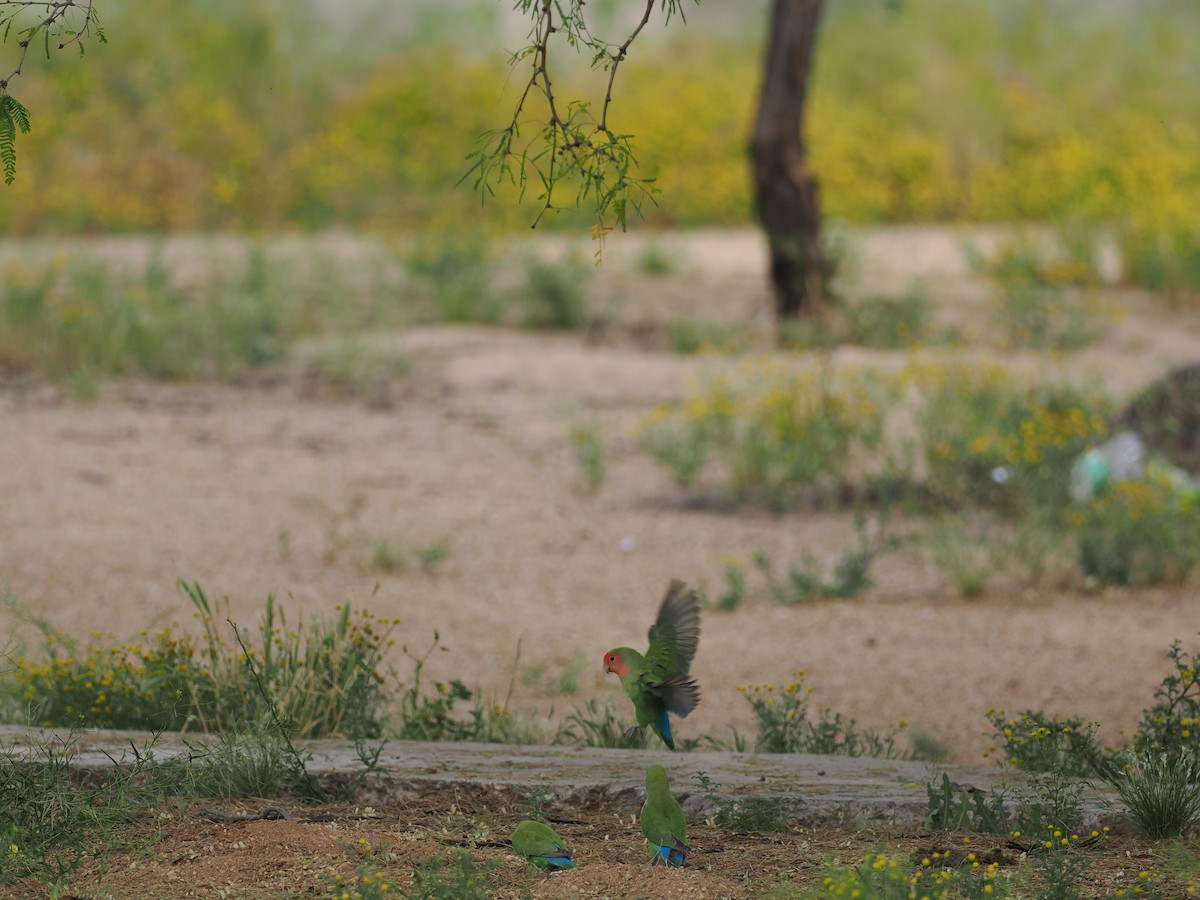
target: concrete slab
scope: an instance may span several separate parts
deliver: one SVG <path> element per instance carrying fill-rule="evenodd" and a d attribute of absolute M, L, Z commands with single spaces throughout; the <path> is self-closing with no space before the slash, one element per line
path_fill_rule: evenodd
<path fill-rule="evenodd" d="M 798 821 L 808 824 L 854 823 L 884 826 L 923 825 L 928 804 L 927 783 L 946 772 L 957 787 L 986 791 L 1012 786 L 1014 776 L 996 768 L 934 767 L 927 763 L 854 757 L 716 752 L 681 753 L 550 746 L 390 741 L 383 744 L 375 769 L 364 777 L 358 802 L 380 805 L 449 789 L 475 802 L 509 803 L 531 787 L 545 788 L 550 805 L 566 809 L 608 806 L 627 812 L 637 811 L 644 796 L 644 770 L 655 762 L 667 768 L 675 795 L 690 813 L 708 814 L 714 804 L 694 780 L 697 773 L 706 773 L 721 798 L 799 798 L 805 802 Z M 136 753 L 160 761 L 189 758 L 193 749 L 213 740 L 212 736 L 93 730 L 73 731 L 0 726 L 0 752 L 12 758 L 36 759 L 50 748 L 69 757 L 78 773 L 101 778 L 118 764 L 133 762 Z M 365 768 L 350 741 L 316 740 L 296 744 L 307 756 L 305 768 L 325 786 L 345 785 Z M 1112 819 L 1113 794 L 1091 789 L 1085 799 L 1085 825 Z"/>

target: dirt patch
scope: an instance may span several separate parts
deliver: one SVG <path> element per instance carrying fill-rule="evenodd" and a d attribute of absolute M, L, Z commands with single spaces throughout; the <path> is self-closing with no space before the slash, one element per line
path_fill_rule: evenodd
<path fill-rule="evenodd" d="M 301 891 L 315 883 L 314 876 L 324 872 L 330 879 L 342 869 L 347 847 L 342 843 L 348 835 L 329 828 L 308 826 L 284 821 L 262 822 L 226 824 L 183 825 L 168 831 L 141 859 L 131 859 L 121 874 L 99 880 L 113 896 L 209 897 L 232 896 L 277 896 L 285 891 Z M 84 872 L 80 882 L 91 880 L 92 872 Z M 437 849 L 431 842 L 428 851 Z"/>
<path fill-rule="evenodd" d="M 667 582 L 676 576 L 718 594 L 727 558 L 763 551 L 776 561 L 798 561 L 806 552 L 827 563 L 854 544 L 852 516 L 804 511 L 782 515 L 687 508 L 666 474 L 635 447 L 632 426 L 655 403 L 678 399 L 692 377 L 738 360 L 678 357 L 611 336 L 596 344 L 584 336 L 449 326 L 372 336 L 382 350 L 408 359 L 411 371 L 376 405 L 315 394 L 303 376 L 303 361 L 244 385 L 113 383 L 91 404 L 74 403 L 54 388 L 8 388 L 0 396 L 0 585 L 76 638 L 100 631 L 121 637 L 191 618 L 176 579 L 198 580 L 243 623 L 256 622 L 267 594 L 276 594 L 293 623 L 345 601 L 402 620 L 400 639 L 419 651 L 438 629 L 449 650 L 430 661 L 429 676 L 462 679 L 494 700 L 544 714 L 596 696 L 619 698 L 616 682 L 603 676 L 599 656 L 610 646 L 642 641 Z M 858 600 L 783 607 L 755 595 L 734 613 L 707 612 L 694 669 L 704 702 L 678 729 L 685 736 L 753 725 L 737 685 L 788 681 L 793 669 L 806 669 L 816 705 L 831 707 L 869 727 L 886 728 L 903 717 L 969 763 L 985 748 L 986 708 L 1041 708 L 1102 721 L 1110 732 L 1132 729 L 1165 672 L 1164 652 L 1173 639 L 1194 637 L 1200 602 L 1194 587 L 1094 593 L 1002 588 L 963 602 L 922 557 L 895 554 L 880 562 L 873 589 Z M 594 285 L 596 303 L 620 323 L 663 323 L 687 315 L 742 321 L 761 319 L 765 300 L 760 244 L 752 235 L 702 235 L 679 240 L 685 264 L 677 274 L 654 280 L 620 264 L 621 242 Z M 1126 297 L 1127 313 L 1102 340 L 1070 358 L 1044 361 L 1020 352 L 1004 358 L 1066 377 L 1098 379 L 1123 396 L 1195 354 L 1200 328 L 1195 314 L 1162 312 L 1138 297 Z M 965 281 L 951 232 L 908 229 L 864 241 L 863 265 L 872 283 L 903 290 L 920 262 L 932 295 L 977 318 L 981 290 Z M 568 436 L 572 423 L 595 422 L 606 441 L 607 478 L 597 494 L 586 494 Z M 841 348 L 833 360 L 899 365 L 905 355 Z M 411 564 L 392 572 L 372 564 L 381 541 L 406 554 Z M 556 677 L 580 657 L 586 661 L 574 693 L 563 693 Z M 418 551 L 443 542 L 448 555 L 429 567 L 417 564 Z"/>
<path fill-rule="evenodd" d="M 329 894 L 336 883 L 348 884 L 363 873 L 409 888 L 414 870 L 422 860 L 449 861 L 455 852 L 468 852 L 488 887 L 488 896 L 718 898 L 751 896 L 745 883 L 748 869 L 740 877 L 717 873 L 726 854 L 745 849 L 745 841 L 717 842 L 703 852 L 707 858 L 682 871 L 649 866 L 650 856 L 633 820 L 610 814 L 553 823 L 575 850 L 579 868 L 550 876 L 536 874 L 508 845 L 507 810 L 463 810 L 450 794 L 413 807 L 384 809 L 331 807 L 296 812 L 300 821 L 255 821 L 197 824 L 194 815 L 182 811 L 161 812 L 142 837 L 147 843 L 142 850 L 120 852 L 118 866 L 110 858 L 103 876 L 99 863 L 88 863 L 73 881 L 76 888 L 99 879 L 99 887 L 80 896 L 183 898 L 224 897 L 277 897 L 288 893 L 305 894 L 320 886 Z"/>
<path fill-rule="evenodd" d="M 550 820 L 575 853 L 577 869 L 550 874 L 537 873 L 506 844 L 520 813 L 510 808 L 461 806 L 451 794 L 402 807 L 373 808 L 335 806 L 292 810 L 298 821 L 205 822 L 183 809 L 158 809 L 123 845 L 95 848 L 106 855 L 87 859 L 71 881 L 72 896 L 123 900 L 242 897 L 335 896 L 334 883 L 346 885 L 362 874 L 408 889 L 418 864 L 431 858 L 444 862 L 467 852 L 491 898 L 667 898 L 673 900 L 737 900 L 763 896 L 776 883 L 818 886 L 829 864 L 855 865 L 868 853 L 885 851 L 915 870 L 934 853 L 952 852 L 956 864 L 973 852 L 980 860 L 1000 862 L 1002 876 L 1027 885 L 1037 864 L 1005 839 L 994 836 L 836 828 L 802 829 L 775 833 L 737 833 L 700 823 L 689 826 L 691 848 L 686 867 L 678 870 L 649 865 L 650 856 L 633 817 L 603 810 Z M 1116 832 L 1085 852 L 1089 870 L 1081 882 L 1083 896 L 1105 896 L 1137 879 L 1137 872 L 1152 867 L 1160 855 L 1150 843 Z M 1167 896 L 1185 886 L 1159 884 Z"/>

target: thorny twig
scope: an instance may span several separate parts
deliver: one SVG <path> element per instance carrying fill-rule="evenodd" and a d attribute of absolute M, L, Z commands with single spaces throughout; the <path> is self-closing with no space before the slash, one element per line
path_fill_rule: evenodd
<path fill-rule="evenodd" d="M 41 8 L 46 14 L 34 24 L 17 32 L 22 37 L 18 42 L 20 53 L 16 66 L 7 76 L 0 80 L 0 91 L 6 91 L 10 82 L 22 72 L 30 45 L 39 32 L 45 35 L 46 52 L 49 56 L 51 35 L 70 35 L 57 44 L 58 51 L 79 43 L 91 32 L 93 24 L 97 25 L 97 34 L 100 40 L 104 41 L 93 6 L 93 0 L 18 0 L 0 0 L 0 10 L 9 7 L 8 12 L 0 11 L 0 23 L 4 30 L 3 36 L 6 41 L 18 14 L 26 10 Z M 77 29 L 70 29 L 67 17 L 75 9 L 83 15 L 83 25 Z M 61 27 L 57 30 L 53 29 L 57 22 Z"/>
<path fill-rule="evenodd" d="M 601 237 L 612 229 L 603 222 L 605 214 L 613 208 L 619 225 L 625 226 L 625 208 L 628 201 L 640 212 L 640 198 L 652 197 L 651 180 L 627 177 L 634 162 L 627 135 L 616 134 L 608 125 L 617 71 L 627 57 L 630 46 L 648 24 L 656 0 L 647 0 L 639 22 L 622 44 L 615 45 L 592 35 L 584 18 L 582 0 L 517 0 L 516 6 L 526 13 L 534 11 L 528 46 L 512 54 L 511 66 L 532 57 L 531 68 L 508 125 L 481 136 L 482 149 L 472 155 L 475 186 L 486 199 L 494 179 L 507 176 L 524 196 L 528 166 L 532 166 L 543 185 L 542 204 L 531 227 L 536 228 L 546 211 L 554 208 L 554 189 L 566 176 L 577 175 L 581 182 L 576 200 L 577 207 L 590 194 L 595 202 L 597 219 L 593 232 Z M 583 46 L 594 51 L 592 65 L 609 71 L 599 121 L 589 113 L 587 102 L 572 101 L 564 112 L 556 95 L 549 68 L 551 39 L 561 32 L 571 47 Z M 521 119 L 530 96 L 536 89 L 546 99 L 547 117 L 541 132 L 542 148 L 535 148 L 536 138 L 519 151 L 514 147 L 520 135 Z M 678 11 L 682 18 L 681 0 L 659 0 L 668 20 Z M 511 159 L 517 159 L 515 174 Z"/>

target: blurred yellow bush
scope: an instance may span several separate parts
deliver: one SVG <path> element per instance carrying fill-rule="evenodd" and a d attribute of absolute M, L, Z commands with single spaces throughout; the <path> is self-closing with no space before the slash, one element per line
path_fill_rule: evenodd
<path fill-rule="evenodd" d="M 320 38 L 280 19 L 271 0 L 206 0 L 161 17 L 146 17 L 128 0 L 112 0 L 104 23 L 115 40 L 81 60 L 61 59 L 21 77 L 20 97 L 33 111 L 34 132 L 21 138 L 21 174 L 0 203 L 0 225 L 10 232 L 318 228 L 333 226 L 419 230 L 462 227 L 515 228 L 532 222 L 540 186 L 532 183 L 522 206 L 510 186 L 484 207 L 462 178 L 481 131 L 506 126 L 522 77 L 509 77 L 499 47 L 451 48 L 417 36 L 385 58 L 361 60 L 313 50 Z M 1200 55 L 1200 11 L 1166 4 L 1144 14 L 1115 8 L 1088 13 L 1021 0 L 999 5 L 912 0 L 889 12 L 875 2 L 832 5 L 819 42 L 806 135 L 828 215 L 855 222 L 1079 220 L 1114 222 L 1132 275 L 1143 283 L 1170 290 L 1200 285 L 1200 76 L 1191 61 Z M 611 125 L 632 135 L 643 174 L 656 176 L 662 195 L 647 217 L 658 224 L 735 225 L 753 221 L 747 153 L 760 75 L 761 41 L 706 33 L 689 26 L 631 56 L 617 81 Z M 562 59 L 560 95 L 601 101 L 605 79 Z M 535 138 L 543 112 L 532 100 L 523 113 L 524 139 Z M 568 213 L 545 220 L 550 227 L 585 224 L 588 216 Z"/>

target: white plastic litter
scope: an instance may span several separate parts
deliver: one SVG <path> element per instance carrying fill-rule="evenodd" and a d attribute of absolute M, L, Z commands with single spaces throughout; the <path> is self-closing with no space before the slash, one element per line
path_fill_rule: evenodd
<path fill-rule="evenodd" d="M 1072 466 L 1070 487 L 1072 497 L 1078 502 L 1083 502 L 1094 496 L 1105 487 L 1117 482 L 1142 478 L 1145 472 L 1146 458 L 1146 448 L 1140 436 L 1130 430 L 1118 434 L 1105 443 L 1082 454 Z"/>

